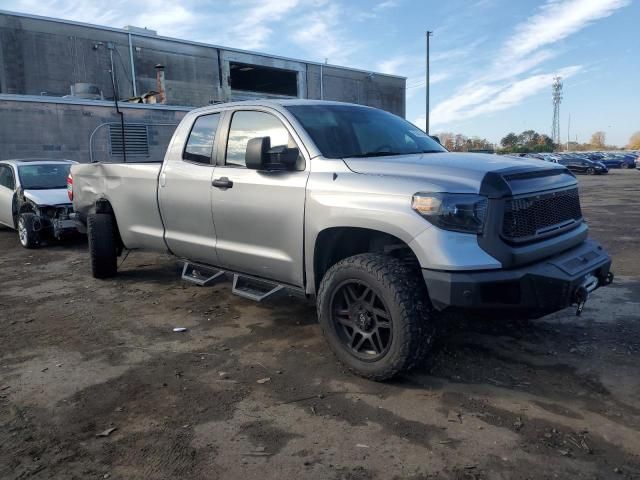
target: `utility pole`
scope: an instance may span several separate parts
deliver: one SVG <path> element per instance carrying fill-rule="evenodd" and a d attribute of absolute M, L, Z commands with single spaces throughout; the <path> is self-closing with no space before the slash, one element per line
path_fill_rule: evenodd
<path fill-rule="evenodd" d="M 570 132 L 571 118 L 569 113 L 568 118 L 567 137 L 567 142 L 566 151 L 569 151 L 570 136 Z"/>
<path fill-rule="evenodd" d="M 426 114 L 425 116 L 426 126 L 425 130 L 427 134 L 429 134 L 430 126 L 430 117 L 429 119 L 430 111 L 430 56 L 429 58 L 430 50 L 430 38 L 434 33 L 431 31 L 427 31 L 426 34 L 426 92 Z"/>

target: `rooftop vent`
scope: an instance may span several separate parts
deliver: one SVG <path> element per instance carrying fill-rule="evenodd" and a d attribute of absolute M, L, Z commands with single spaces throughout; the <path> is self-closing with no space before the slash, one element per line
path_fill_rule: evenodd
<path fill-rule="evenodd" d="M 157 36 L 157 31 L 155 30 L 149 29 L 145 27 L 140 27 L 129 25 L 127 25 L 122 28 L 127 31 L 131 33 L 133 33 L 151 35 Z"/>
<path fill-rule="evenodd" d="M 127 156 L 149 156 L 148 132 L 147 125 L 141 124 L 125 124 L 124 129 L 124 134 L 126 141 L 126 152 Z M 109 123 L 110 145 L 110 152 L 111 156 L 123 156 L 122 128 L 121 124 L 117 123 Z"/>

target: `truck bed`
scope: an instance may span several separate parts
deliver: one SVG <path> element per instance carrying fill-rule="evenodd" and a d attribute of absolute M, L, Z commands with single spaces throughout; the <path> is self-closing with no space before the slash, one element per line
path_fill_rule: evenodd
<path fill-rule="evenodd" d="M 74 165 L 72 170 L 73 180 L 74 204 L 79 219 L 85 222 L 87 215 L 93 212 L 97 200 L 102 199 L 108 200 L 113 209 L 123 243 L 127 249 L 142 248 L 156 250 L 166 250 L 166 245 L 163 238 L 164 230 L 158 206 L 157 189 L 161 163 L 93 163 Z"/>

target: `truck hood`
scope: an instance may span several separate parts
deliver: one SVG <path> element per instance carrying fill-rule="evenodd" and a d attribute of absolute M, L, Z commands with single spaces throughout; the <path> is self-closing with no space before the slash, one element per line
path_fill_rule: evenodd
<path fill-rule="evenodd" d="M 40 206 L 51 206 L 63 204 L 70 204 L 71 202 L 68 197 L 67 188 L 62 189 L 36 190 L 24 190 L 23 193 L 26 198 L 31 201 Z"/>
<path fill-rule="evenodd" d="M 379 175 L 400 176 L 426 180 L 429 184 L 436 185 L 443 191 L 454 193 L 479 193 L 484 178 L 489 172 L 511 174 L 542 174 L 551 170 L 558 174 L 567 173 L 565 167 L 549 162 L 538 160 L 486 154 L 441 152 L 441 153 L 413 154 L 409 155 L 362 158 L 344 158 L 346 165 L 353 171 L 357 173 Z"/>

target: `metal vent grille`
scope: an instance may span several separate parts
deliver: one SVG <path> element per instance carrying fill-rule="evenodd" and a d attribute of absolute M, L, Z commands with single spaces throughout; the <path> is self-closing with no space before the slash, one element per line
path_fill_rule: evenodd
<path fill-rule="evenodd" d="M 505 238 L 516 241 L 523 241 L 532 240 L 543 236 L 547 236 L 564 229 L 578 222 L 582 217 L 579 199 L 578 188 L 574 188 L 566 190 L 522 198 L 506 200 L 503 220 L 502 233 Z"/>
<path fill-rule="evenodd" d="M 126 156 L 149 156 L 148 130 L 147 125 L 141 124 L 125 124 L 124 129 L 126 152 Z M 120 124 L 109 124 L 110 154 L 113 156 L 123 156 L 122 128 Z"/>

